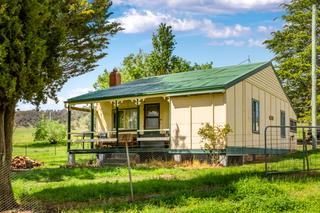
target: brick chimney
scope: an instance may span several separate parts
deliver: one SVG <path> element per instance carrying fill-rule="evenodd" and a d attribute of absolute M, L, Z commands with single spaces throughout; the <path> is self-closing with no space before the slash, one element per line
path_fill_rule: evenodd
<path fill-rule="evenodd" d="M 121 75 L 119 71 L 118 71 L 115 67 L 111 73 L 110 72 L 109 79 L 109 87 L 111 87 L 116 86 L 121 84 Z"/>

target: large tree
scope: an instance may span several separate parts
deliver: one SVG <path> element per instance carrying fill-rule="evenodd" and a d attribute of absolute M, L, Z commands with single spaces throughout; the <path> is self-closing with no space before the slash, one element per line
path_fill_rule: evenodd
<path fill-rule="evenodd" d="M 310 120 L 310 110 L 311 88 L 311 28 L 312 4 L 316 4 L 319 11 L 320 7 L 320 2 L 316 0 L 293 0 L 290 2 L 282 4 L 283 9 L 285 10 L 285 14 L 281 18 L 284 23 L 283 28 L 272 33 L 272 39 L 265 41 L 266 46 L 275 53 L 275 62 L 276 70 L 283 84 L 285 90 L 293 104 L 295 110 L 298 114 L 298 116 L 301 120 L 308 121 Z M 317 31 L 318 40 L 320 28 L 318 26 Z M 318 15 L 317 19 L 317 23 L 320 23 L 320 19 Z M 318 45 L 317 50 L 319 53 L 320 49 Z M 320 88 L 318 82 L 318 84 L 318 91 Z M 320 96 L 318 96 L 319 101 Z"/>
<path fill-rule="evenodd" d="M 131 53 L 123 59 L 122 64 L 120 68 L 122 75 L 122 82 L 128 82 L 145 77 L 154 76 L 172 73 L 183 72 L 194 70 L 210 69 L 214 66 L 212 62 L 201 64 L 196 63 L 192 65 L 191 63 L 183 58 L 173 54 L 176 45 L 175 36 L 172 31 L 172 27 L 163 23 L 159 25 L 159 26 L 155 33 L 153 33 L 152 38 L 152 44 L 153 48 L 151 53 L 146 53 L 141 49 L 135 54 Z M 108 80 L 109 74 L 106 70 L 100 75 L 99 75 L 97 80 L 94 84 L 94 89 L 104 89 L 108 87 Z"/>
<path fill-rule="evenodd" d="M 173 67 L 172 58 L 173 60 L 173 52 L 175 48 L 176 43 L 175 38 L 175 36 L 172 31 L 172 27 L 165 24 L 166 23 L 161 23 L 158 28 L 156 32 L 154 33 L 152 37 L 152 41 L 153 49 L 150 55 L 150 62 L 151 72 L 155 74 L 156 75 L 161 75 L 170 73 L 172 71 Z"/>
<path fill-rule="evenodd" d="M 22 100 L 37 105 L 46 102 L 48 98 L 56 99 L 56 94 L 68 79 L 93 70 L 97 61 L 106 55 L 105 51 L 109 43 L 109 38 L 121 29 L 118 23 L 111 23 L 107 20 L 111 14 L 109 10 L 111 2 L 107 0 L 96 0 L 90 1 L 82 0 L 0 0 L 0 125 L 0 211 L 10 208 L 14 201 L 10 179 L 10 171 L 12 152 L 12 139 L 15 110 L 17 102 Z"/>

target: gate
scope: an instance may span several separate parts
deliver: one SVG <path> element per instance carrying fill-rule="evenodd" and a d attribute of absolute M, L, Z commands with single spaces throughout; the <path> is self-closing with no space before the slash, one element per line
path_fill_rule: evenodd
<path fill-rule="evenodd" d="M 265 145 L 264 149 L 265 165 L 265 173 L 268 174 L 280 173 L 295 172 L 307 172 L 311 171 L 320 170 L 320 148 L 318 144 L 316 149 L 312 149 L 312 129 L 316 129 L 318 137 L 317 143 L 320 138 L 320 126 L 267 126 L 264 131 Z"/>

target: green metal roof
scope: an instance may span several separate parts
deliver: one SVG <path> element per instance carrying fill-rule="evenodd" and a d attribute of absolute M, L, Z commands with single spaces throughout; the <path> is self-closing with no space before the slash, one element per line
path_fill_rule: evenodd
<path fill-rule="evenodd" d="M 254 74 L 258 72 L 271 64 L 271 62 L 261 62 L 263 63 L 258 63 L 221 67 L 215 68 L 208 70 L 203 70 L 184 72 L 164 75 L 144 78 L 134 81 L 126 83 L 113 87 L 107 89 L 90 92 L 86 94 L 74 97 L 67 100 L 67 103 L 77 103 L 95 101 L 113 99 L 128 97 L 134 97 L 150 95 L 164 94 L 168 94 L 172 95 L 176 93 L 182 93 L 187 92 L 189 93 L 209 90 L 212 92 L 220 92 Z"/>

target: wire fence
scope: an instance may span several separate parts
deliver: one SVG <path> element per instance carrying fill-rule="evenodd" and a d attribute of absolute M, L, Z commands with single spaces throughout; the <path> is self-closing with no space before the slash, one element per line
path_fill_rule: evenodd
<path fill-rule="evenodd" d="M 320 127 L 304 126 L 291 128 L 290 126 L 270 126 L 265 129 L 265 170 L 266 174 L 309 171 L 320 170 L 320 159 L 319 144 L 316 149 L 312 149 L 312 129 L 314 129 L 319 133 Z M 297 139 L 281 137 L 281 134 L 288 131 L 295 132 L 297 136 Z M 280 133 L 280 137 L 275 135 Z M 317 143 L 318 143 L 319 138 L 318 136 Z"/>

